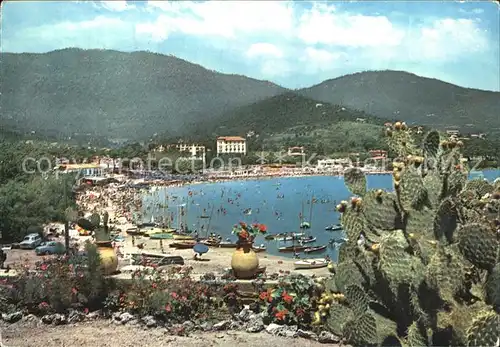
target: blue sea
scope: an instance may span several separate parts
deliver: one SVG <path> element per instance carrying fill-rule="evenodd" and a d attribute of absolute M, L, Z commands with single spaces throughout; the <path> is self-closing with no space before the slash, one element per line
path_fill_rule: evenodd
<path fill-rule="evenodd" d="M 173 226 L 178 225 L 180 205 L 185 205 L 182 220 L 187 222 L 191 229 L 197 229 L 203 237 L 207 229 L 235 242 L 237 238 L 231 234 L 232 226 L 241 221 L 248 223 L 257 222 L 267 224 L 269 233 L 299 232 L 300 218 L 301 213 L 305 220 L 310 222 L 311 228 L 304 231 L 318 239 L 309 245 L 328 245 L 330 239 L 343 237 L 342 232 L 325 231 L 325 226 L 332 224 L 339 224 L 339 214 L 334 207 L 342 200 L 347 200 L 352 196 L 346 187 L 342 177 L 332 176 L 309 176 L 256 180 L 234 181 L 200 184 L 175 188 L 160 189 L 145 196 L 143 206 L 155 205 L 151 202 L 167 203 L 168 208 L 153 207 L 145 211 L 145 219 L 149 220 L 152 214 L 156 217 L 163 215 L 173 217 Z M 367 175 L 368 189 L 392 189 L 392 176 L 387 175 Z M 268 241 L 258 235 L 255 245 L 265 244 L 270 254 L 292 257 L 292 253 L 279 253 L 278 247 L 293 244 L 289 242 Z M 485 170 L 481 174 L 475 173 L 472 178 L 483 176 L 490 181 L 500 177 L 500 170 Z M 313 253 L 308 257 L 317 258 L 328 254 L 333 259 L 337 259 L 337 247 L 329 245 L 324 253 Z M 198 218 L 202 215 L 210 215 L 213 208 L 212 219 Z M 310 203 L 313 197 L 317 203 Z M 164 198 L 167 192 L 168 199 Z M 251 214 L 247 213 L 251 208 Z"/>

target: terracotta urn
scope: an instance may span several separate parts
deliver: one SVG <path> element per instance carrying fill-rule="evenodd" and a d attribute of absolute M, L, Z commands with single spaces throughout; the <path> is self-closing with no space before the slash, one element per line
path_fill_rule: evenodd
<path fill-rule="evenodd" d="M 240 240 L 236 249 L 232 256 L 231 265 L 233 272 L 234 276 L 238 279 L 254 279 L 258 271 L 259 265 L 259 260 L 257 255 L 252 248 L 253 242 L 245 241 Z"/>
<path fill-rule="evenodd" d="M 115 273 L 117 269 L 118 265 L 118 258 L 114 248 L 113 247 L 111 241 L 99 241 L 96 242 L 98 254 L 100 255 L 101 267 L 104 275 L 109 275 Z"/>

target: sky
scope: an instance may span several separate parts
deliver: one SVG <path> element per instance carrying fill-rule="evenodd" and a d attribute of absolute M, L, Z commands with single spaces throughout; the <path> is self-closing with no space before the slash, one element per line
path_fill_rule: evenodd
<path fill-rule="evenodd" d="M 89 49 L 113 49 L 123 51 L 143 50 L 172 55 L 220 72 L 245 75 L 254 78 L 268 80 L 289 88 L 307 87 L 335 77 L 367 70 L 402 70 L 471 88 L 500 91 L 500 20 L 498 3 L 485 0 L 476 2 L 464 1 L 387 1 L 374 0 L 365 2 L 257 1 L 148 1 L 134 2 L 126 1 L 2 2 L 1 52 L 43 52 L 70 47 Z"/>

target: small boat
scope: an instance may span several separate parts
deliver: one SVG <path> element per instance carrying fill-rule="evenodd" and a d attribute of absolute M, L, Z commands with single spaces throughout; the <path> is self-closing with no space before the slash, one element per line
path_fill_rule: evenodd
<path fill-rule="evenodd" d="M 300 229 L 308 229 L 312 226 L 309 225 L 311 224 L 307 222 L 302 222 L 300 225 Z"/>
<path fill-rule="evenodd" d="M 158 228 L 153 228 L 151 229 L 150 229 L 143 231 L 143 235 L 145 236 L 149 236 L 149 237 L 155 234 L 165 233 L 164 229 Z"/>
<path fill-rule="evenodd" d="M 306 238 L 302 238 L 298 239 L 298 242 L 302 244 L 305 243 L 310 243 L 315 242 L 317 238 L 315 237 L 310 236 Z"/>
<path fill-rule="evenodd" d="M 175 242 L 169 245 L 169 247 L 179 249 L 188 249 L 193 248 L 196 243 L 196 241 L 186 241 L 184 242 Z"/>
<path fill-rule="evenodd" d="M 237 243 L 227 242 L 220 242 L 217 246 L 221 248 L 237 248 L 238 246 L 238 244 Z"/>
<path fill-rule="evenodd" d="M 200 216 L 199 217 L 199 218 L 206 219 L 210 218 L 211 217 L 206 215 L 202 215 Z"/>
<path fill-rule="evenodd" d="M 277 234 L 269 234 L 265 236 L 265 239 L 268 240 L 272 240 L 276 239 L 280 237 L 283 237 L 287 235 L 287 233 L 279 233 Z"/>
<path fill-rule="evenodd" d="M 321 245 L 323 246 L 318 246 L 307 248 L 303 251 L 306 253 L 311 253 L 320 252 L 324 251 L 327 247 L 326 245 Z"/>
<path fill-rule="evenodd" d="M 261 245 L 259 246 L 255 246 L 251 248 L 257 253 L 261 252 L 265 252 L 267 248 L 266 247 L 265 245 Z"/>
<path fill-rule="evenodd" d="M 330 262 L 325 259 L 304 259 L 294 262 L 294 265 L 295 269 L 314 269 L 318 268 L 327 267 L 329 263 Z"/>
<path fill-rule="evenodd" d="M 144 231 L 139 229 L 140 228 L 130 228 L 126 230 L 126 232 L 127 234 L 133 236 L 139 236 L 144 235 Z"/>
<path fill-rule="evenodd" d="M 340 225 L 330 225 L 324 228 L 326 229 L 324 230 L 329 231 L 338 231 L 342 230 L 342 226 Z"/>
<path fill-rule="evenodd" d="M 172 237 L 175 240 L 195 240 L 195 238 L 194 237 L 190 235 L 180 234 L 173 234 Z"/>
<path fill-rule="evenodd" d="M 150 239 L 152 240 L 165 239 L 173 239 L 173 235 L 172 233 L 164 232 L 162 233 L 158 233 L 150 235 Z"/>
<path fill-rule="evenodd" d="M 288 236 L 286 235 L 276 238 L 275 239 L 275 240 L 280 241 L 288 241 L 299 240 L 305 236 L 305 234 L 303 233 L 292 233 L 291 235 L 289 234 Z"/>
<path fill-rule="evenodd" d="M 291 252 L 302 251 L 310 247 L 306 246 L 287 246 L 283 247 L 279 247 L 278 250 L 280 252 Z"/>

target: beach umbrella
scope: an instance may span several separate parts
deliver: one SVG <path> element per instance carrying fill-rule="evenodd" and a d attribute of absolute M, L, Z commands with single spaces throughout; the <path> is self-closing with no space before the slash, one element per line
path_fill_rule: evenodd
<path fill-rule="evenodd" d="M 201 255 L 208 252 L 209 248 L 207 245 L 200 243 L 196 243 L 193 247 L 194 252 L 200 255 Z"/>

